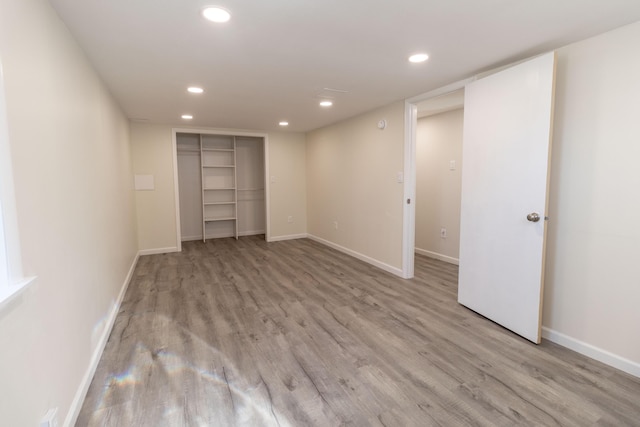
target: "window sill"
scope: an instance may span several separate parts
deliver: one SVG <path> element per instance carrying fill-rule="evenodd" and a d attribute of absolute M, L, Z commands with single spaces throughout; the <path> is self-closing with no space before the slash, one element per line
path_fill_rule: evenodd
<path fill-rule="evenodd" d="M 36 276 L 25 278 L 16 283 L 2 288 L 0 288 L 0 311 L 8 304 L 13 300 L 23 293 L 35 280 Z"/>

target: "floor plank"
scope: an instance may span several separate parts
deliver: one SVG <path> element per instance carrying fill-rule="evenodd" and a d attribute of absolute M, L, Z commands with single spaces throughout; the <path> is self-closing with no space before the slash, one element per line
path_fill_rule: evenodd
<path fill-rule="evenodd" d="M 416 255 L 416 278 L 406 281 L 308 239 L 269 243 L 257 236 L 201 242 L 184 242 L 182 253 L 142 256 L 139 261 L 76 425 L 81 426 L 459 426 L 537 426 L 640 425 L 640 380 L 547 341 L 536 346 L 456 303 L 457 266 Z"/>

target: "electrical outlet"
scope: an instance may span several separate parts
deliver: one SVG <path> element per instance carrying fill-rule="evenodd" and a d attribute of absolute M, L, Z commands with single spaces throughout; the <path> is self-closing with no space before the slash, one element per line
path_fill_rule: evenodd
<path fill-rule="evenodd" d="M 336 229 L 337 231 L 338 227 L 338 221 L 333 221 L 334 229 Z"/>
<path fill-rule="evenodd" d="M 440 236 L 442 239 L 446 239 L 447 235 L 447 231 L 445 227 L 441 228 L 440 232 Z"/>
<path fill-rule="evenodd" d="M 289 223 L 293 223 L 294 221 L 293 216 L 288 216 L 287 221 Z"/>

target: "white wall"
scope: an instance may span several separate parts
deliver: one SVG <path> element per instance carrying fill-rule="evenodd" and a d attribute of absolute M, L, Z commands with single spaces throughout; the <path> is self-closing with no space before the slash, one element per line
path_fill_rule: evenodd
<path fill-rule="evenodd" d="M 462 108 L 418 119 L 416 131 L 416 193 L 415 240 L 416 252 L 446 261 L 457 264 L 459 256 L 461 175 L 463 114 Z M 442 227 L 446 228 L 447 238 L 441 238 L 440 232 Z M 455 161 L 455 169 L 451 170 L 450 161 Z"/>
<path fill-rule="evenodd" d="M 238 235 L 250 235 L 264 234 L 266 230 L 265 209 L 265 174 L 264 143 L 262 138 L 236 138 L 236 158 L 237 198 Z"/>
<path fill-rule="evenodd" d="M 0 49 L 6 94 L 10 147 L 12 155 L 17 210 L 25 274 L 39 276 L 27 291 L 0 311 L 0 424 L 7 426 L 35 426 L 50 407 L 59 407 L 59 422 L 63 423 L 83 379 L 137 253 L 134 201 L 133 197 L 128 122 L 48 2 L 41 0 L 0 0 Z"/>
<path fill-rule="evenodd" d="M 294 133 L 269 133 L 269 149 L 270 169 L 269 173 L 270 187 L 270 210 L 271 234 L 272 240 L 285 239 L 291 237 L 305 236 L 307 232 L 307 213 L 306 162 L 306 142 L 304 134 Z M 288 216 L 293 216 L 293 223 L 288 222 Z"/>
<path fill-rule="evenodd" d="M 397 274 L 401 274 L 402 258 L 403 183 L 397 183 L 397 172 L 403 172 L 404 102 L 398 102 L 325 128 L 318 129 L 307 134 L 307 191 L 308 231 L 310 235 L 378 265 Z M 376 128 L 379 119 L 386 119 L 387 127 L 383 130 Z"/>
<path fill-rule="evenodd" d="M 640 342 L 637 338 L 640 315 L 637 304 L 640 299 L 640 222 L 637 217 L 640 207 L 640 169 L 637 164 L 640 157 L 640 123 L 638 119 L 638 100 L 640 96 L 640 57 L 638 53 L 640 22 L 561 48 L 557 50 L 557 72 L 551 174 L 543 317 L 543 337 L 634 374 L 640 377 Z M 416 226 L 418 230 L 420 197 L 418 192 Z"/>
<path fill-rule="evenodd" d="M 543 324 L 547 329 L 546 336 L 568 345 L 579 346 L 587 344 L 582 351 L 601 349 L 635 363 L 636 375 L 640 375 L 640 342 L 638 333 L 640 322 L 640 223 L 638 213 L 640 209 L 640 122 L 639 117 L 640 77 L 640 23 L 636 23 L 558 50 L 556 101 L 551 178 L 550 211 Z"/>
<path fill-rule="evenodd" d="M 179 190 L 180 229 L 182 241 L 193 240 L 201 240 L 203 231 L 202 223 L 203 219 L 201 167 L 200 144 L 200 139 L 199 134 L 177 134 L 177 141 L 178 154 L 177 159 Z M 196 147 L 198 150 L 194 151 Z"/>
<path fill-rule="evenodd" d="M 135 191 L 135 199 L 137 214 L 138 244 L 141 251 L 168 251 L 177 250 L 177 236 L 175 198 L 172 134 L 172 126 L 131 122 L 131 138 L 133 169 L 134 174 L 149 175 L 154 175 L 154 191 Z"/>
<path fill-rule="evenodd" d="M 131 123 L 131 139 L 134 174 L 154 174 L 155 182 L 155 191 L 142 191 L 136 192 L 138 235 L 139 246 L 142 251 L 155 252 L 175 250 L 177 237 L 173 163 L 172 132 L 173 126 L 142 123 Z M 271 238 L 275 240 L 296 236 L 300 237 L 306 235 L 305 141 L 304 134 L 268 132 L 270 176 L 276 177 L 276 182 L 271 184 L 270 212 Z M 294 217 L 294 223 L 288 223 L 286 218 L 290 215 Z M 217 129 L 221 131 L 235 131 L 231 129 Z M 216 129 L 200 129 L 210 131 Z"/>

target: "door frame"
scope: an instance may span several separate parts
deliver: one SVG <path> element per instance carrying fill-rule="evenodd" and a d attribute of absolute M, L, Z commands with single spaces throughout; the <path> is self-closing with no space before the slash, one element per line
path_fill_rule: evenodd
<path fill-rule="evenodd" d="M 527 61 L 541 55 L 536 55 L 485 71 L 466 79 L 460 80 L 425 93 L 406 99 L 404 119 L 405 123 L 404 140 L 404 183 L 403 216 L 402 259 L 402 278 L 409 279 L 414 277 L 415 247 L 415 205 L 416 183 L 416 139 L 417 117 L 417 104 L 423 101 L 450 93 L 463 88 L 468 84 L 474 81 Z M 405 202 L 411 200 L 410 205 Z"/>
<path fill-rule="evenodd" d="M 263 139 L 264 161 L 265 208 L 265 240 L 270 242 L 270 201 L 269 160 L 269 145 L 267 133 L 238 131 L 208 129 L 188 128 L 172 128 L 172 148 L 173 166 L 175 215 L 176 221 L 176 247 L 178 252 L 182 251 L 181 237 L 180 214 L 179 184 L 178 177 L 177 142 L 177 134 L 180 133 L 206 134 L 245 137 L 255 137 Z"/>
<path fill-rule="evenodd" d="M 415 255 L 415 208 L 416 186 L 416 152 L 417 104 L 424 101 L 454 92 L 463 88 L 470 82 L 474 81 L 479 77 L 475 76 L 468 79 L 458 81 L 434 90 L 406 99 L 404 119 L 405 124 L 404 139 L 404 182 L 402 256 L 402 278 L 409 279 L 414 277 Z"/>

